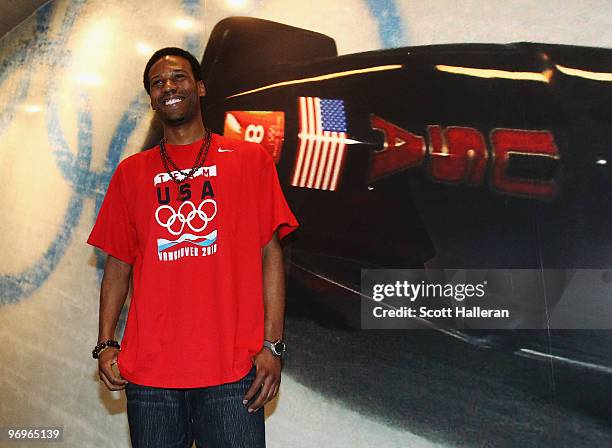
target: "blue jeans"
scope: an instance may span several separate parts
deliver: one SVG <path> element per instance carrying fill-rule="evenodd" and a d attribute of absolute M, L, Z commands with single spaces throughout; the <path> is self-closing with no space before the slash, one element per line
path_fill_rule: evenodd
<path fill-rule="evenodd" d="M 198 448 L 265 448 L 265 433 L 263 408 L 251 415 L 242 401 L 255 376 L 255 367 L 246 376 L 237 382 L 203 388 L 181 389 L 156 388 L 129 383 L 125 389 L 127 400 L 127 410 L 131 441 L 134 448 L 191 448 L 194 440 Z"/>

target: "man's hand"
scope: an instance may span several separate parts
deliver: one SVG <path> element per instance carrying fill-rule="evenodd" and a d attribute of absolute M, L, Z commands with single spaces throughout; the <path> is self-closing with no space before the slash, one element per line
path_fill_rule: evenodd
<path fill-rule="evenodd" d="M 98 341 L 113 340 L 118 319 L 128 293 L 132 266 L 108 254 L 106 261 L 100 294 L 100 302 L 99 325 Z M 110 391 L 123 389 L 127 383 L 121 376 L 116 376 L 111 366 L 117 363 L 119 349 L 108 347 L 99 352 L 98 359 L 99 376 Z"/>
<path fill-rule="evenodd" d="M 273 355 L 268 348 L 263 348 L 253 359 L 256 369 L 256 375 L 251 386 L 244 397 L 243 404 L 246 405 L 250 402 L 247 412 L 253 412 L 257 411 L 276 396 L 280 385 L 281 377 L 281 358 Z"/>
<path fill-rule="evenodd" d="M 117 361 L 119 350 L 113 347 L 109 347 L 100 352 L 98 359 L 99 375 L 100 380 L 103 381 L 107 388 L 112 391 L 122 390 L 128 382 L 119 375 L 115 375 L 112 366 L 117 363 Z"/>

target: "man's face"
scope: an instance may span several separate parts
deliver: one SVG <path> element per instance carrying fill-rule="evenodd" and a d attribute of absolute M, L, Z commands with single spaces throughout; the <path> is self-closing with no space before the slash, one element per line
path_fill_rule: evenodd
<path fill-rule="evenodd" d="M 195 80 L 189 61 L 182 57 L 171 55 L 163 57 L 154 63 L 149 72 L 151 105 L 163 122 L 167 124 L 174 125 L 187 123 L 197 117 L 200 111 L 200 96 L 205 96 L 204 82 Z"/>

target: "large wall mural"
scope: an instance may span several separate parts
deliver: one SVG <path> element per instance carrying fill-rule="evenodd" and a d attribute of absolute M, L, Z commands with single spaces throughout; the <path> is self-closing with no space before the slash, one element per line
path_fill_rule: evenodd
<path fill-rule="evenodd" d="M 549 12 L 496 2 L 512 24 L 502 31 L 477 27 L 483 17 L 461 17 L 452 2 L 440 0 L 429 9 L 404 0 L 285 1 L 281 0 L 183 0 L 136 2 L 85 0 L 58 0 L 47 3 L 0 41 L 0 199 L 3 212 L 0 217 L 0 335 L 4 342 L 0 351 L 0 426 L 63 426 L 65 446 L 127 446 L 129 440 L 123 394 L 108 392 L 97 380 L 96 364 L 89 355 L 97 336 L 97 306 L 104 254 L 84 244 L 100 207 L 110 178 L 120 160 L 151 145 L 156 126 L 141 77 L 146 60 L 157 48 L 179 45 L 201 58 L 214 25 L 225 17 L 242 15 L 272 20 L 326 34 L 335 40 L 339 54 L 442 42 L 542 40 L 539 28 L 520 29 L 530 15 L 543 19 Z M 451 387 L 480 375 L 480 365 L 468 363 L 460 347 L 436 335 L 418 336 L 407 343 L 422 347 L 397 356 L 418 370 L 408 372 L 403 364 L 382 364 L 389 375 L 380 377 L 376 358 L 360 357 L 358 347 L 370 344 L 374 352 L 400 352 L 402 343 L 388 334 L 343 332 L 311 317 L 311 309 L 297 301 L 288 326 L 288 338 L 295 348 L 288 356 L 281 396 L 267 409 L 269 446 L 309 447 L 314 446 L 477 446 L 478 438 L 469 424 L 492 425 L 504 399 L 517 391 L 523 412 L 543 416 L 538 431 L 555 424 L 573 427 L 570 440 L 601 444 L 610 439 L 601 408 L 573 411 L 567 416 L 537 393 L 563 384 L 563 378 L 551 377 L 551 365 L 524 365 L 531 369 L 518 386 L 507 378 L 520 376 L 521 367 L 503 354 L 498 360 L 478 353 L 476 359 L 501 366 L 495 377 L 503 398 L 486 393 L 482 398 L 488 416 L 467 413 L 465 422 L 455 417 L 476 406 L 472 397 Z M 600 28 L 602 32 L 578 34 L 544 23 L 550 42 L 612 47 L 610 14 L 586 13 L 594 4 L 559 7 L 554 16 L 564 24 L 574 15 L 584 15 L 584 29 Z M 346 375 L 353 358 L 359 361 L 350 371 L 362 370 L 362 376 Z M 397 376 L 415 375 L 412 389 Z M 344 431 L 320 431 L 332 421 Z M 517 431 L 528 431 L 529 425 L 510 421 Z M 546 446 L 544 431 L 532 446 Z M 392 126 L 380 117 L 372 117 L 379 127 Z M 427 347 L 443 356 L 427 360 Z M 445 383 L 450 392 L 427 392 Z M 596 385 L 609 384 L 608 375 L 596 379 Z M 474 10 L 478 2 L 466 1 L 465 8 Z M 453 434 L 445 428 L 467 425 Z M 334 341 L 331 346 L 321 346 L 321 340 Z M 302 341 L 316 341 L 310 350 Z M 508 446 L 495 439 L 490 446 Z M 497 17 L 489 4 L 485 13 Z M 333 360 L 318 356 L 325 351 Z M 125 312 L 118 326 L 121 333 Z M 609 404 L 603 397 L 602 410 Z"/>
<path fill-rule="evenodd" d="M 149 108 L 145 93 L 136 91 L 113 131 L 106 152 L 106 159 L 102 170 L 92 170 L 93 144 L 93 123 L 90 91 L 80 89 L 82 84 L 97 85 L 100 81 L 95 65 L 87 61 L 76 60 L 84 52 L 91 53 L 96 60 L 106 56 L 96 51 L 96 39 L 105 39 L 102 35 L 113 31 L 104 27 L 104 22 L 90 33 L 90 39 L 85 38 L 80 44 L 85 46 L 80 55 L 66 50 L 66 46 L 73 33 L 75 22 L 86 5 L 83 1 L 70 3 L 62 18 L 60 30 L 51 30 L 51 22 L 54 2 L 49 3 L 35 13 L 36 28 L 32 37 L 19 45 L 5 61 L 4 78 L 8 75 L 9 69 L 19 67 L 25 72 L 16 92 L 17 101 L 10 102 L 11 106 L 3 111 L 2 124 L 5 129 L 15 117 L 16 110 L 26 98 L 32 72 L 33 65 L 46 66 L 48 79 L 42 99 L 46 118 L 47 137 L 57 168 L 72 190 L 67 209 L 58 233 L 38 260 L 30 267 L 17 274 L 4 275 L 0 278 L 3 303 L 10 303 L 28 295 L 41 286 L 55 268 L 71 242 L 74 229 L 78 225 L 83 209 L 83 200 L 94 197 L 96 214 L 101 204 L 110 178 L 126 148 L 126 144 L 139 123 L 145 118 Z M 78 74 L 72 78 L 74 88 L 69 94 L 75 102 L 78 134 L 75 147 L 71 146 L 65 134 L 71 128 L 63 129 L 60 108 L 64 107 L 67 98 L 57 93 L 62 86 L 60 73 L 73 71 L 78 65 L 95 72 Z M 184 16 L 196 19 L 199 15 L 199 3 L 186 1 L 182 4 Z M 184 38 L 183 46 L 196 54 L 202 44 L 199 36 Z M 27 111 L 39 112 L 32 106 Z"/>
<path fill-rule="evenodd" d="M 43 98 L 46 114 L 46 124 L 49 141 L 56 164 L 64 179 L 73 189 L 59 232 L 44 252 L 43 256 L 30 267 L 16 274 L 4 274 L 0 277 L 1 299 L 3 304 L 14 302 L 30 294 L 44 283 L 63 255 L 81 216 L 84 198 L 94 198 L 96 214 L 100 206 L 111 175 L 126 149 L 126 144 L 142 120 L 151 117 L 145 92 L 138 92 L 139 85 L 131 86 L 134 90 L 133 98 L 122 113 L 108 144 L 104 167 L 100 171 L 92 169 L 93 140 L 91 100 L 88 90 L 79 91 L 80 83 L 94 85 L 100 82 L 99 75 L 84 73 L 73 79 L 76 88 L 70 94 L 77 105 L 76 110 L 78 133 L 75 150 L 68 143 L 60 114 L 60 106 L 64 106 L 65 97 L 58 95 L 57 90 L 60 85 L 60 78 L 54 78 L 62 72 L 74 70 L 75 65 L 87 65 L 86 70 L 96 70 L 89 61 L 77 61 L 78 55 L 65 49 L 74 32 L 75 22 L 82 11 L 88 7 L 90 16 L 85 15 L 80 21 L 95 20 L 104 12 L 99 9 L 93 10 L 95 2 L 75 1 L 69 3 L 61 20 L 60 30 L 51 30 L 51 22 L 54 7 L 60 10 L 58 2 L 50 2 L 36 12 L 34 17 L 35 27 L 30 35 L 9 51 L 4 59 L 0 82 L 6 82 L 11 69 L 18 68 L 24 72 L 0 118 L 0 131 L 4 130 L 15 118 L 16 112 L 27 98 L 32 74 L 28 69 L 36 65 L 48 68 L 50 77 Z M 387 46 L 399 45 L 402 38 L 399 18 L 393 1 L 371 1 L 366 3 L 374 15 L 380 7 L 381 17 L 376 19 L 379 24 L 381 42 Z M 185 17 L 183 27 L 189 30 L 201 17 L 201 7 L 198 2 L 185 0 L 176 5 L 175 15 L 182 13 Z M 84 50 L 97 59 L 103 59 L 105 55 L 95 51 L 96 39 L 106 39 L 101 35 L 113 32 L 102 22 L 80 44 L 86 47 Z M 183 40 L 174 44 L 185 48 L 197 55 L 201 53 L 207 37 L 200 31 L 188 33 Z M 23 110 L 33 113 L 39 112 L 35 105 Z M 114 4 L 115 14 L 126 14 Z M 141 43 L 140 50 L 145 52 L 151 48 Z M 113 10 L 112 2 L 106 9 Z M 10 45 L 10 36 L 4 41 Z"/>

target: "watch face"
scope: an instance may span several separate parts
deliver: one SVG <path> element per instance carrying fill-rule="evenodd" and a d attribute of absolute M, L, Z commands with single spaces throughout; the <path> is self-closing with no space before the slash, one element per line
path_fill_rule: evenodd
<path fill-rule="evenodd" d="M 286 346 L 284 342 L 280 341 L 274 345 L 275 351 L 279 354 L 281 354 L 285 352 L 286 348 Z"/>

